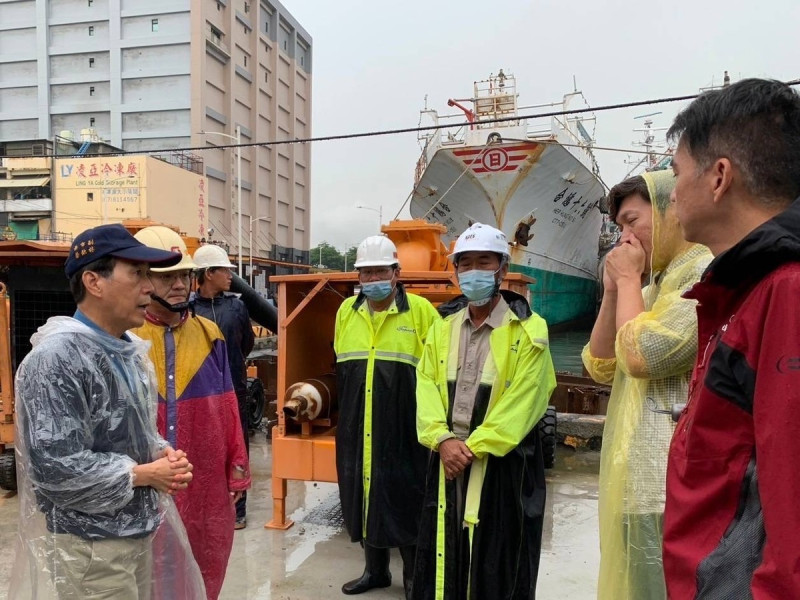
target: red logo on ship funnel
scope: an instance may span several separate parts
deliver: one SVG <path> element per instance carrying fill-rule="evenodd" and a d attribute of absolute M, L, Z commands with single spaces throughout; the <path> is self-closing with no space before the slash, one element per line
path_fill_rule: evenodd
<path fill-rule="evenodd" d="M 489 171 L 499 171 L 504 169 L 508 164 L 509 160 L 506 151 L 502 149 L 495 148 L 487 151 L 483 156 L 481 160 L 483 167 Z"/>

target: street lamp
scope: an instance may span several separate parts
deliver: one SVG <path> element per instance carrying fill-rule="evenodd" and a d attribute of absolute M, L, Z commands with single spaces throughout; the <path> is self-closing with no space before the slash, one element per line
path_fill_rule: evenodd
<path fill-rule="evenodd" d="M 382 205 L 380 205 L 378 209 L 372 207 L 361 205 L 357 205 L 356 208 L 359 209 L 363 209 L 368 210 L 379 213 L 379 230 L 380 232 L 380 227 L 382 224 Z"/>
<path fill-rule="evenodd" d="M 237 173 L 237 202 L 238 208 L 237 212 L 238 246 L 238 275 L 242 278 L 242 268 L 243 264 L 242 253 L 242 228 L 241 217 L 242 189 L 241 156 L 241 126 L 237 124 L 235 130 L 236 136 L 221 132 L 207 131 L 200 131 L 199 134 L 212 135 L 218 135 L 230 138 L 236 141 Z"/>
<path fill-rule="evenodd" d="M 249 226 L 249 275 L 250 287 L 253 287 L 253 246 L 252 237 L 253 223 L 257 221 L 267 220 L 270 218 L 267 216 L 263 216 L 261 217 L 250 217 Z"/>

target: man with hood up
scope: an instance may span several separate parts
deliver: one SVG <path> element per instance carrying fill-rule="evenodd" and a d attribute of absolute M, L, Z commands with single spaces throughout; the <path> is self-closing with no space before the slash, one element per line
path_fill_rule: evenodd
<path fill-rule="evenodd" d="M 800 599 L 800 473 L 795 456 L 800 435 L 800 208 L 800 94 L 780 81 L 748 79 L 702 95 L 677 116 L 667 135 L 679 138 L 673 165 L 676 181 L 673 198 L 678 219 L 686 239 L 708 245 L 715 257 L 703 277 L 686 296 L 696 299 L 700 345 L 687 405 L 678 422 L 669 453 L 664 534 L 664 569 L 670 598 L 725 599 Z"/>
<path fill-rule="evenodd" d="M 599 516 L 601 559 L 597 598 L 612 600 L 658 600 L 666 598 L 661 555 L 666 464 L 673 423 L 669 415 L 673 405 L 684 403 L 697 347 L 695 302 L 680 295 L 698 281 L 712 257 L 706 247 L 684 241 L 670 199 L 675 177 L 668 170 L 631 177 L 613 187 L 608 194 L 609 215 L 621 229 L 620 243 L 607 255 L 603 277 L 604 290 L 599 314 L 582 358 L 591 377 L 600 383 L 613 384 L 604 430 L 599 483 Z"/>
<path fill-rule="evenodd" d="M 545 497 L 544 463 L 536 425 L 544 413 L 556 383 L 545 321 L 531 310 L 524 296 L 498 289 L 508 270 L 509 250 L 505 234 L 494 228 L 477 222 L 459 236 L 451 256 L 463 295 L 438 308 L 444 319 L 431 326 L 417 371 L 417 431 L 420 442 L 431 450 L 415 570 L 412 598 L 419 600 L 456 600 L 497 598 L 523 600 L 535 598 L 540 553 Z"/>
<path fill-rule="evenodd" d="M 337 310 L 334 346 L 336 360 L 339 415 L 336 437 L 337 472 L 344 522 L 352 541 L 364 544 L 365 568 L 362 576 L 343 585 L 342 592 L 350 596 L 390 585 L 389 548 L 398 547 L 403 563 L 404 588 L 408 597 L 412 578 L 421 506 L 425 480 L 426 450 L 417 443 L 415 432 L 415 405 L 416 367 L 430 324 L 439 317 L 427 299 L 407 292 L 399 280 L 400 266 L 396 246 L 387 236 L 369 236 L 359 244 L 355 263 L 361 288 L 360 293 L 345 300 Z"/>
<path fill-rule="evenodd" d="M 192 272 L 195 266 L 180 235 L 165 226 L 152 226 L 140 230 L 135 237 L 150 248 L 173 249 L 183 254 L 181 261 L 171 267 L 152 269 L 150 277 L 153 288 L 152 301 L 145 314 L 145 324 L 134 331 L 142 338 L 151 341 L 150 355 L 158 376 L 158 430 L 172 444 L 178 444 L 194 455 L 194 485 L 176 501 L 195 557 L 203 576 L 208 600 L 216 600 L 222 587 L 233 542 L 235 515 L 234 504 L 250 485 L 250 474 L 236 397 L 231 377 L 224 338 L 218 326 L 203 317 L 190 315 L 188 299 Z"/>

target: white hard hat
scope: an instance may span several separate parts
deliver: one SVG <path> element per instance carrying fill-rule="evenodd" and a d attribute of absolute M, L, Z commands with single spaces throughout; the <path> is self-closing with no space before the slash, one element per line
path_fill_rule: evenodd
<path fill-rule="evenodd" d="M 399 263 L 397 249 L 395 245 L 388 237 L 381 235 L 376 235 L 365 238 L 358 246 L 356 256 L 355 268 L 359 268 L 371 266 L 391 266 Z"/>
<path fill-rule="evenodd" d="M 509 257 L 508 240 L 503 232 L 491 226 L 479 223 L 474 223 L 459 236 L 456 242 L 453 253 L 448 256 L 451 261 L 456 262 L 458 255 L 464 252 L 468 252 L 472 251 L 483 252 L 487 251 L 497 253 Z"/>
<path fill-rule="evenodd" d="M 205 244 L 196 250 L 193 257 L 198 269 L 219 268 L 234 268 L 234 266 L 230 261 L 227 252 L 222 248 L 215 244 Z"/>
<path fill-rule="evenodd" d="M 185 243 L 179 234 L 168 227 L 162 226 L 150 226 L 140 230 L 134 236 L 138 241 L 149 247 L 181 253 L 182 257 L 181 261 L 172 266 L 164 268 L 151 268 L 150 270 L 154 272 L 168 272 L 184 270 L 190 270 L 198 268 L 189 254 Z"/>

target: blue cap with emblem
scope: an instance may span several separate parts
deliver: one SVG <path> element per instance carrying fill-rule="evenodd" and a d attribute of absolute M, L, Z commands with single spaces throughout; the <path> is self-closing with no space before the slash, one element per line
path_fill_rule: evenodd
<path fill-rule="evenodd" d="M 141 262 L 160 267 L 169 267 L 179 262 L 182 257 L 181 252 L 172 252 L 146 246 L 133 237 L 121 224 L 108 224 L 89 229 L 79 234 L 72 243 L 69 256 L 66 261 L 65 268 L 66 277 L 70 278 L 82 268 L 99 259 L 109 256 L 135 262 Z"/>

